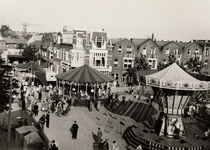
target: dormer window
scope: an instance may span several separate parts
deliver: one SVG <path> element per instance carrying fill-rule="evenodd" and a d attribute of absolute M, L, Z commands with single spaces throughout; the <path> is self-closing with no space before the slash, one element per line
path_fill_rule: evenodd
<path fill-rule="evenodd" d="M 104 44 L 104 37 L 102 36 L 96 36 L 95 39 L 95 45 L 99 48 L 101 48 Z"/>

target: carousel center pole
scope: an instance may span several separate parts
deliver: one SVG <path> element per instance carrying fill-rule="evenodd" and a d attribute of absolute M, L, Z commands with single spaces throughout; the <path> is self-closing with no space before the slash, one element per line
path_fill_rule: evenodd
<path fill-rule="evenodd" d="M 72 82 L 70 82 L 70 99 L 71 97 L 71 86 Z"/>
<path fill-rule="evenodd" d="M 93 86 L 94 86 L 94 101 L 95 99 L 95 82 Z"/>
<path fill-rule="evenodd" d="M 86 83 L 86 93 L 84 94 L 87 94 L 87 87 L 88 83 Z"/>
<path fill-rule="evenodd" d="M 77 92 L 79 95 L 79 82 L 78 85 L 78 92 Z"/>
<path fill-rule="evenodd" d="M 64 93 L 65 90 L 64 89 L 65 85 L 64 87 L 65 84 L 65 81 L 64 80 L 62 81 L 63 85 L 63 94 L 62 92 L 63 98 L 65 94 Z"/>

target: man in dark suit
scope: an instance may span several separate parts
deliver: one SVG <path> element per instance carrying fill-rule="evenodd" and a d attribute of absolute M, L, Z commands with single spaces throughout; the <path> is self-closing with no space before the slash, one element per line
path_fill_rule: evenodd
<path fill-rule="evenodd" d="M 49 128 L 50 116 L 49 111 L 46 115 L 46 127 Z"/>
<path fill-rule="evenodd" d="M 77 133 L 79 126 L 78 127 L 76 120 L 72 126 L 72 139 L 77 139 Z"/>
<path fill-rule="evenodd" d="M 34 115 L 37 116 L 38 116 L 39 109 L 39 105 L 38 107 L 37 103 L 35 103 L 34 108 Z"/>

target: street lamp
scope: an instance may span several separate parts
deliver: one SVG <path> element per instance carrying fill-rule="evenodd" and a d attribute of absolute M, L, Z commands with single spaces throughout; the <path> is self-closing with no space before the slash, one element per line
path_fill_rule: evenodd
<path fill-rule="evenodd" d="M 7 144 L 8 150 L 10 150 L 10 140 L 11 136 L 10 138 L 11 134 L 11 109 L 12 95 L 12 76 L 9 76 L 10 84 L 10 92 L 9 105 L 9 109 L 8 124 L 8 144 L 7 142 L 8 146 Z"/>
<path fill-rule="evenodd" d="M 11 72 L 7 72 L 6 76 L 3 77 L 8 77 L 9 79 L 10 91 L 9 89 L 10 94 L 9 99 L 9 106 L 8 121 L 8 138 L 7 145 L 7 149 L 10 150 L 10 146 L 11 132 L 11 110 L 12 96 L 12 82 L 13 76 Z"/>

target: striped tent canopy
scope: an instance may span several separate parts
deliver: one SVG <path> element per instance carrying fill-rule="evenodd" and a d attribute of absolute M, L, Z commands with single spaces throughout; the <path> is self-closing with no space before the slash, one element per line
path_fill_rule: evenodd
<path fill-rule="evenodd" d="M 71 82 L 84 83 L 98 83 L 109 82 L 114 81 L 114 79 L 89 66 L 85 64 L 85 65 L 82 66 L 72 70 L 59 74 L 55 76 L 58 80 L 62 80 Z"/>
<path fill-rule="evenodd" d="M 198 80 L 187 73 L 175 63 L 173 63 L 173 64 L 158 72 L 148 75 L 146 75 L 144 80 L 148 86 L 149 85 L 155 87 L 163 88 L 167 89 L 180 90 L 186 90 L 190 91 L 195 90 L 195 91 L 204 90 L 209 90 L 210 88 L 210 82 Z"/>

